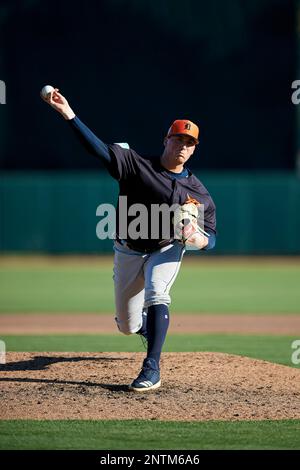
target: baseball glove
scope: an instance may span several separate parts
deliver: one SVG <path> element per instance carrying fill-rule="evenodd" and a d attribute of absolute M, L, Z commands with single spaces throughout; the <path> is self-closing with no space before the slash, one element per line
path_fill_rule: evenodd
<path fill-rule="evenodd" d="M 179 240 L 186 245 L 193 246 L 199 249 L 201 245 L 202 241 L 201 241 L 204 235 L 209 236 L 206 232 L 199 227 L 198 222 L 198 218 L 199 212 L 201 205 L 195 198 L 188 197 L 185 203 L 177 208 L 174 213 L 174 232 L 175 238 Z"/>

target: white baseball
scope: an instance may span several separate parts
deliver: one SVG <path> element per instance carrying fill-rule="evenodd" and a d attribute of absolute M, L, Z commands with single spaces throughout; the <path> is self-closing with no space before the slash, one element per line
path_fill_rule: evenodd
<path fill-rule="evenodd" d="M 50 93 L 54 91 L 54 87 L 51 86 L 51 85 L 47 85 L 43 87 L 41 91 L 41 95 L 45 98 L 47 98 Z"/>

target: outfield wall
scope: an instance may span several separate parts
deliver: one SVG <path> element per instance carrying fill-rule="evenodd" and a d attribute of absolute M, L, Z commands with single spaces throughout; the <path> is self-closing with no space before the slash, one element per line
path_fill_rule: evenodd
<path fill-rule="evenodd" d="M 96 172 L 64 172 L 2 173 L 0 180 L 0 248 L 2 252 L 87 253 L 111 253 L 112 240 L 99 240 L 96 236 L 96 226 L 100 218 L 96 216 L 96 209 L 100 203 L 116 203 L 118 188 L 118 184 L 104 173 Z M 217 205 L 218 236 L 215 254 L 300 254 L 300 179 L 293 173 L 210 173 L 196 173 L 208 188 Z"/>

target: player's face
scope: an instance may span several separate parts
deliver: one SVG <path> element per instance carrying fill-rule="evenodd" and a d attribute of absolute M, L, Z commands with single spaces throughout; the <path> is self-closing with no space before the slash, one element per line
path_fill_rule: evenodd
<path fill-rule="evenodd" d="M 178 164 L 184 164 L 191 157 L 195 150 L 195 142 L 193 138 L 189 136 L 185 135 L 175 135 L 166 139 L 165 144 L 167 152 Z"/>

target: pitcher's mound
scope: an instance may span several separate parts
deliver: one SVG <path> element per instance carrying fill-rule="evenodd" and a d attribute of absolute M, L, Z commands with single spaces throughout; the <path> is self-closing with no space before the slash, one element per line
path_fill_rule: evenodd
<path fill-rule="evenodd" d="M 300 370 L 251 358 L 219 353 L 164 353 L 161 365 L 162 385 L 160 389 L 147 393 L 139 394 L 129 391 L 127 385 L 138 375 L 144 354 L 140 353 L 44 353 L 7 353 L 7 365 L 0 365 L 1 399 L 0 419 L 150 419 L 191 421 L 196 420 L 225 420 L 300 419 Z"/>

